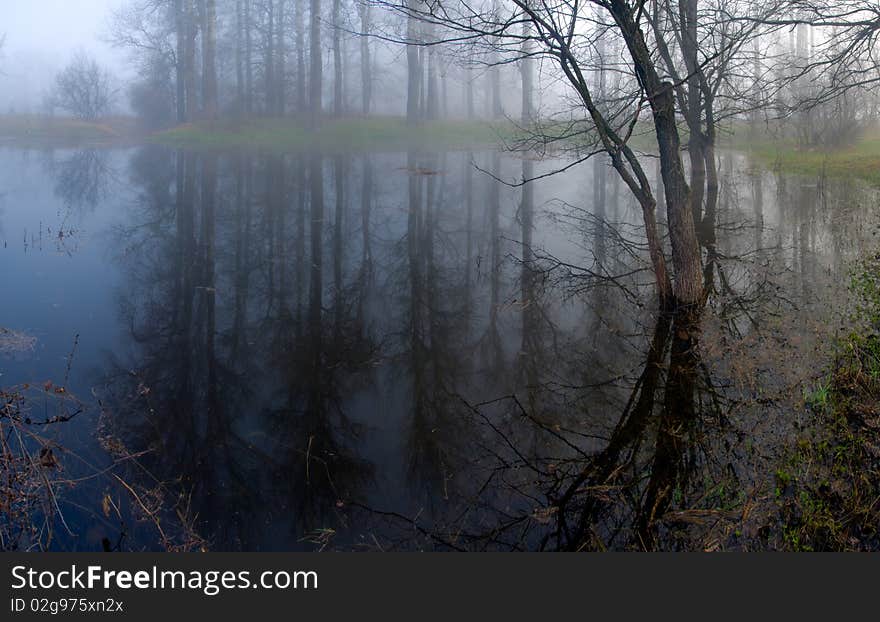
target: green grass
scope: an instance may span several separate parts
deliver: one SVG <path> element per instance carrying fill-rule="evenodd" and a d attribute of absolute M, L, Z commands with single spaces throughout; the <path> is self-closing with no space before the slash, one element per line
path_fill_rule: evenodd
<path fill-rule="evenodd" d="M 200 149 L 227 149 L 232 148 L 292 152 L 318 148 L 326 151 L 373 150 L 392 150 L 414 147 L 441 147 L 447 149 L 468 148 L 498 144 L 511 135 L 510 128 L 502 124 L 467 121 L 434 121 L 411 127 L 402 118 L 377 117 L 336 120 L 325 120 L 319 130 L 311 131 L 295 119 L 257 119 L 245 121 L 222 121 L 184 125 L 151 135 L 151 141 L 172 146 Z"/>
<path fill-rule="evenodd" d="M 850 289 L 855 308 L 852 319 L 855 327 L 840 339 L 828 376 L 813 390 L 805 391 L 804 400 L 813 413 L 798 439 L 785 453 L 783 462 L 775 472 L 776 487 L 775 494 L 779 509 L 783 548 L 797 550 L 880 550 L 880 337 L 875 333 L 880 325 L 880 254 L 875 254 L 856 265 L 852 274 Z"/>
<path fill-rule="evenodd" d="M 75 145 L 85 143 L 104 143 L 118 141 L 129 133 L 132 121 L 122 118 L 107 119 L 100 122 L 87 122 L 69 118 L 50 117 L 35 115 L 0 115 L 0 142 L 10 142 L 14 144 L 47 144 Z"/>
<path fill-rule="evenodd" d="M 880 185 L 880 130 L 872 130 L 865 133 L 854 144 L 833 148 L 800 148 L 793 139 L 784 137 L 775 138 L 765 133 L 759 138 L 749 137 L 748 129 L 744 127 L 722 138 L 720 145 L 748 151 L 752 154 L 763 164 L 781 171 L 807 175 L 827 175 L 833 177 L 854 177 L 862 179 L 874 185 Z"/>

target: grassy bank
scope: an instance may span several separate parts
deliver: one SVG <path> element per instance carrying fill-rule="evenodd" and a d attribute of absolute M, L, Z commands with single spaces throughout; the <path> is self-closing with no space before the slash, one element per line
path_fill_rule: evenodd
<path fill-rule="evenodd" d="M 793 139 L 785 137 L 776 137 L 766 133 L 757 138 L 750 137 L 747 128 L 743 128 L 723 138 L 721 145 L 750 152 L 764 165 L 782 171 L 799 174 L 812 175 L 824 174 L 836 177 L 857 177 L 875 185 L 880 185 L 880 130 L 875 129 L 865 133 L 853 144 L 832 148 L 800 148 Z"/>
<path fill-rule="evenodd" d="M 122 117 L 106 119 L 96 122 L 88 122 L 70 118 L 51 117 L 36 115 L 0 115 L 0 144 L 6 143 L 32 145 L 74 146 L 84 144 L 98 143 L 102 144 L 122 141 L 133 134 L 135 125 L 132 119 Z"/>
<path fill-rule="evenodd" d="M 880 335 L 880 254 L 860 264 L 852 275 L 851 292 L 855 299 L 854 328 L 838 343 L 836 356 L 826 376 L 804 394 L 804 402 L 811 415 L 802 433 L 775 472 L 777 500 L 782 534 L 780 548 L 796 550 L 880 550 Z"/>
<path fill-rule="evenodd" d="M 334 120 L 325 120 L 318 131 L 312 132 L 296 119 L 256 119 L 245 121 L 223 121 L 185 125 L 151 135 L 151 141 L 172 146 L 201 149 L 220 149 L 239 148 L 261 150 L 294 152 L 317 148 L 325 151 L 376 150 L 393 150 L 419 146 L 449 149 L 468 148 L 497 144 L 510 134 L 509 128 L 476 121 L 432 121 L 414 127 L 408 126 L 404 119 L 387 117 Z"/>

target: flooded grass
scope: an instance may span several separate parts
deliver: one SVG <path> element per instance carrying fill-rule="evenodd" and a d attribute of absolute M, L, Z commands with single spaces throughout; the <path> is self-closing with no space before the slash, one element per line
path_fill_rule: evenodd
<path fill-rule="evenodd" d="M 32 336 L 22 332 L 0 327 L 0 354 L 10 356 L 31 351 L 34 347 L 36 342 L 36 338 Z"/>
<path fill-rule="evenodd" d="M 782 548 L 801 551 L 842 550 L 876 550 L 880 543 L 880 339 L 875 332 L 880 324 L 880 256 L 861 262 L 853 277 L 851 291 L 857 302 L 856 320 L 860 326 L 841 340 L 829 373 L 813 391 L 804 394 L 806 406 L 815 414 L 808 426 L 790 449 L 775 474 L 776 486 L 775 492 L 779 505 Z"/>
<path fill-rule="evenodd" d="M 95 143 L 104 144 L 118 142 L 133 132 L 133 120 L 121 117 L 101 120 L 100 122 L 88 122 L 69 118 L 51 117 L 40 115 L 0 115 L 0 141 L 20 145 L 35 145 L 70 146 Z"/>
<path fill-rule="evenodd" d="M 224 149 L 239 148 L 283 152 L 297 152 L 319 148 L 326 151 L 392 150 L 410 147 L 418 147 L 452 149 L 497 145 L 513 133 L 508 123 L 491 124 L 473 121 L 429 121 L 416 126 L 409 126 L 404 119 L 391 117 L 373 117 L 325 120 L 317 132 L 310 131 L 301 121 L 289 118 L 277 119 L 256 119 L 244 121 L 225 121 L 184 125 L 153 135 L 152 141 L 172 146 L 202 149 Z"/>
<path fill-rule="evenodd" d="M 865 133 L 852 144 L 830 148 L 800 147 L 793 138 L 766 136 L 756 139 L 748 136 L 748 129 L 743 126 L 725 140 L 725 144 L 734 148 L 746 150 L 766 166 L 782 172 L 813 176 L 818 175 L 826 175 L 834 177 L 854 177 L 864 180 L 873 185 L 880 185 L 880 131 L 875 129 Z"/>

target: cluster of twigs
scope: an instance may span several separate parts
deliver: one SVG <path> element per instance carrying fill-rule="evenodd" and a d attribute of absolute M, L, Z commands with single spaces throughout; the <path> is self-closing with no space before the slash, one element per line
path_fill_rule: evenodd
<path fill-rule="evenodd" d="M 63 469 L 58 456 L 63 453 L 60 447 L 42 432 L 49 426 L 69 420 L 82 411 L 63 389 L 49 385 L 36 389 L 28 385 L 0 391 L 0 550 L 44 550 L 50 548 L 58 523 L 70 533 L 58 500 L 60 490 L 71 484 L 62 477 Z M 38 394 L 44 407 L 44 414 L 36 419 L 30 409 L 31 403 Z"/>
<path fill-rule="evenodd" d="M 63 510 L 68 503 L 67 495 L 80 483 L 90 480 L 105 481 L 103 498 L 94 500 L 106 522 L 116 520 L 119 525 L 118 534 L 107 533 L 102 542 L 105 552 L 129 549 L 127 538 L 133 523 L 144 523 L 154 530 L 160 547 L 168 551 L 206 550 L 208 543 L 195 531 L 196 520 L 189 508 L 188 495 L 173 492 L 167 485 L 157 482 L 151 487 L 130 483 L 124 476 L 123 465 L 136 464 L 140 456 L 130 453 L 117 441 L 105 435 L 101 440 L 115 460 L 110 467 L 75 477 L 68 472 L 70 459 L 75 457 L 55 440 L 48 430 L 67 423 L 85 411 L 86 406 L 64 388 L 48 382 L 41 385 L 25 384 L 0 390 L 0 551 L 42 551 L 65 547 L 59 540 L 59 534 L 75 539 L 81 526 L 69 523 Z"/>

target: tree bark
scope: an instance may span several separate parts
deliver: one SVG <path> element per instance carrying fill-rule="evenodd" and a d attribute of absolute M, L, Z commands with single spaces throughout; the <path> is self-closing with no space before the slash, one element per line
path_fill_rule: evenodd
<path fill-rule="evenodd" d="M 301 115 L 305 114 L 307 110 L 306 84 L 305 43 L 304 8 L 305 4 L 303 0 L 298 0 L 294 6 L 294 19 L 295 41 L 297 73 L 296 78 L 296 93 L 297 113 Z"/>
<path fill-rule="evenodd" d="M 184 0 L 175 0 L 175 16 L 176 46 L 175 71 L 176 93 L 177 123 L 183 123 L 187 121 L 186 97 L 186 72 L 185 59 L 186 55 L 187 23 L 184 7 Z"/>
<path fill-rule="evenodd" d="M 310 31 L 310 79 L 309 87 L 310 115 L 311 127 L 315 129 L 319 128 L 322 109 L 322 62 L 321 39 L 321 0 L 311 0 Z"/>
<path fill-rule="evenodd" d="M 419 46 L 417 44 L 419 40 L 419 28 L 416 18 L 409 16 L 407 26 L 407 37 L 408 43 L 406 47 L 407 63 L 407 123 L 411 125 L 419 123 L 421 119 L 421 106 L 422 72 Z M 416 0 L 408 0 L 408 4 L 414 4 Z"/>
<path fill-rule="evenodd" d="M 236 78 L 236 112 L 239 116 L 243 115 L 244 111 L 245 85 L 244 80 L 244 36 L 243 32 L 244 28 L 243 7 L 242 0 L 236 0 L 235 10 L 236 12 L 236 35 L 235 56 Z"/>
<path fill-rule="evenodd" d="M 196 87 L 196 45 L 197 25 L 194 14 L 193 0 L 183 0 L 184 4 L 185 40 L 184 67 L 186 121 L 193 121 L 198 109 Z"/>
<path fill-rule="evenodd" d="M 344 110 L 343 91 L 344 93 L 344 80 L 342 60 L 342 47 L 340 21 L 340 0 L 333 0 L 332 9 L 333 43 L 334 75 L 334 96 L 333 111 L 334 117 L 339 118 L 343 116 Z"/>
<path fill-rule="evenodd" d="M 218 110 L 218 91 L 216 65 L 216 0 L 201 0 L 203 4 L 201 8 L 202 16 L 202 49 L 203 93 L 203 114 L 206 119 L 213 120 L 217 118 Z"/>
<path fill-rule="evenodd" d="M 370 4 L 365 2 L 359 4 L 359 9 L 361 20 L 360 54 L 361 58 L 361 80 L 362 112 L 365 117 L 371 113 L 372 88 L 372 64 L 369 42 L 369 35 L 371 27 L 371 17 Z"/>
<path fill-rule="evenodd" d="M 533 104 L 532 99 L 534 87 L 533 83 L 534 79 L 534 71 L 533 62 L 530 56 L 533 50 L 533 43 L 529 37 L 531 33 L 531 23 L 527 20 L 523 22 L 523 32 L 524 40 L 522 45 L 523 57 L 520 62 L 520 67 L 522 79 L 522 94 L 521 117 L 521 123 L 525 125 L 531 122 L 533 114 Z"/>
<path fill-rule="evenodd" d="M 675 272 L 674 291 L 676 302 L 682 305 L 696 305 L 702 300 L 702 281 L 701 258 L 690 201 L 690 193 L 680 155 L 680 141 L 675 118 L 675 103 L 672 83 L 660 80 L 642 31 L 635 21 L 632 8 L 623 0 L 611 0 L 609 8 L 618 25 L 633 62 L 636 73 L 650 103 L 658 145 L 667 206 L 667 218 Z"/>
<path fill-rule="evenodd" d="M 286 0 L 278 0 L 278 13 L 276 27 L 277 44 L 276 45 L 276 56 L 277 60 L 276 67 L 276 114 L 279 116 L 284 116 L 286 112 L 286 98 L 287 94 L 286 81 L 286 60 L 285 27 Z"/>
<path fill-rule="evenodd" d="M 274 116 L 276 112 L 277 100 L 276 88 L 277 84 L 275 76 L 275 5 L 274 0 L 268 0 L 266 12 L 268 20 L 267 28 L 265 37 L 264 58 L 265 69 L 264 78 L 265 84 L 264 88 L 265 94 L 265 109 L 264 113 L 269 116 Z"/>
<path fill-rule="evenodd" d="M 252 34 L 251 5 L 252 0 L 244 0 L 245 57 L 245 110 L 246 116 L 250 116 L 253 112 L 253 57 Z"/>

